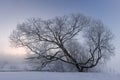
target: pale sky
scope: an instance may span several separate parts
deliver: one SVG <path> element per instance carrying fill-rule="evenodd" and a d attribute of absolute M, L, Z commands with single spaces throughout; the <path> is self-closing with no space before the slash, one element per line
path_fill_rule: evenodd
<path fill-rule="evenodd" d="M 16 25 L 24 21 L 28 18 L 35 17 L 40 17 L 44 19 L 54 18 L 55 16 L 59 16 L 66 15 L 72 13 L 82 13 L 95 19 L 99 19 L 113 32 L 114 36 L 114 38 L 113 43 L 116 49 L 115 50 L 116 55 L 112 60 L 111 62 L 113 62 L 115 66 L 119 68 L 120 66 L 120 29 L 120 0 L 0 0 L 0 46 L 0 54 L 11 54 L 20 55 L 24 52 L 23 51 L 22 49 L 17 50 L 19 49 L 12 48 L 10 47 L 9 38 L 8 38 L 13 29 L 15 29 Z"/>

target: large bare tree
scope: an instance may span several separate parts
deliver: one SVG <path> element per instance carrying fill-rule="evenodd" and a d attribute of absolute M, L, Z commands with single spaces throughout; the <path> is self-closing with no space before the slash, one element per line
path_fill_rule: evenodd
<path fill-rule="evenodd" d="M 41 69 L 47 65 L 54 62 L 59 61 L 72 65 L 77 71 L 81 72 L 87 70 L 87 69 L 95 67 L 98 63 L 102 59 L 104 55 L 107 56 L 109 55 L 107 51 L 109 51 L 110 54 L 111 52 L 111 44 L 110 46 L 111 35 L 110 31 L 108 31 L 105 27 L 104 29 L 104 25 L 98 21 L 93 20 L 81 14 L 74 14 L 70 15 L 61 17 L 57 17 L 53 19 L 45 20 L 43 20 L 39 18 L 35 19 L 36 18 L 29 19 L 21 24 L 18 24 L 16 30 L 14 30 L 10 37 L 11 42 L 17 47 L 23 47 L 27 48 L 32 55 L 31 55 L 26 59 L 31 60 L 37 60 L 37 62 L 39 65 L 37 68 L 38 70 Z M 82 39 L 77 40 L 76 37 L 80 35 L 79 33 L 83 31 L 85 31 L 85 36 L 86 46 L 84 46 L 78 41 L 82 40 L 83 37 L 80 38 Z"/>

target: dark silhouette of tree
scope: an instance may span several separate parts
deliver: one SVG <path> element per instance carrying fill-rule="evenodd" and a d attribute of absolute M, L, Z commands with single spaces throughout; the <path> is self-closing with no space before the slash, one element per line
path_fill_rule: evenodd
<path fill-rule="evenodd" d="M 18 24 L 16 30 L 15 29 L 11 35 L 10 34 L 10 39 L 12 43 L 13 44 L 17 47 L 23 47 L 27 48 L 32 55 L 29 55 L 28 60 L 36 60 L 38 64 L 37 70 L 40 70 L 49 64 L 53 62 L 60 61 L 64 63 L 70 64 L 70 65 L 74 66 L 75 69 L 80 72 L 86 71 L 87 69 L 95 67 L 99 62 L 103 58 L 108 56 L 110 55 L 106 53 L 112 53 L 111 45 L 110 44 L 110 40 L 112 39 L 110 31 L 108 31 L 100 21 L 94 20 L 81 14 L 74 14 L 70 15 L 61 17 L 57 17 L 53 19 L 45 20 L 43 20 L 39 18 L 35 19 L 35 18 L 30 19 L 25 22 L 21 23 L 23 24 Z M 84 46 L 78 42 L 82 39 L 77 40 L 75 39 L 77 35 L 78 36 L 80 32 L 83 32 L 85 37 L 84 37 L 87 44 Z"/>

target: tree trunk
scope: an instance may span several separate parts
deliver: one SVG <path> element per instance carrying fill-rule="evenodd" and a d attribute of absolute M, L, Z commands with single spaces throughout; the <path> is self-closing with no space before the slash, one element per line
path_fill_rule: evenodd
<path fill-rule="evenodd" d="M 84 70 L 85 68 L 84 67 L 80 67 L 79 64 L 76 64 L 75 67 L 77 68 L 78 72 L 86 72 Z"/>
<path fill-rule="evenodd" d="M 83 69 L 80 69 L 79 65 L 77 64 L 74 66 L 77 68 L 78 72 L 83 72 Z"/>

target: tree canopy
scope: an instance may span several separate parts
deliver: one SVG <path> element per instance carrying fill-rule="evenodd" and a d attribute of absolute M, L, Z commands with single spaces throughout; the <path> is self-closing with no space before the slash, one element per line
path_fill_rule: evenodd
<path fill-rule="evenodd" d="M 68 71 L 66 69 L 71 67 L 75 70 L 72 71 L 77 71 L 82 72 L 94 67 L 101 61 L 108 59 L 113 52 L 113 47 L 111 43 L 112 38 L 112 34 L 109 29 L 107 29 L 101 21 L 92 19 L 89 17 L 85 16 L 82 14 L 73 14 L 69 15 L 66 15 L 61 17 L 57 17 L 53 19 L 44 20 L 40 18 L 32 18 L 22 23 L 17 25 L 17 27 L 12 33 L 10 36 L 10 39 L 13 45 L 14 45 L 17 47 L 24 47 L 29 50 L 29 55 L 27 58 L 30 62 L 31 60 L 35 63 L 37 60 L 36 69 L 36 70 L 40 70 L 44 68 L 49 65 L 53 64 L 52 66 L 52 68 L 54 64 L 53 72 L 55 68 L 55 67 L 59 67 L 59 68 L 56 69 L 60 69 L 69 65 L 64 71 Z M 82 31 L 83 36 L 78 39 L 76 37 L 80 35 L 81 33 Z M 81 43 L 82 38 L 84 38 L 84 43 Z M 58 66 L 56 65 L 60 64 L 62 65 Z M 61 67 L 59 66 L 63 66 L 64 67 Z"/>

